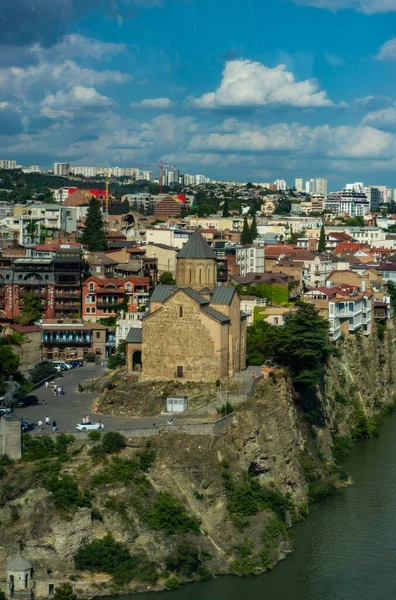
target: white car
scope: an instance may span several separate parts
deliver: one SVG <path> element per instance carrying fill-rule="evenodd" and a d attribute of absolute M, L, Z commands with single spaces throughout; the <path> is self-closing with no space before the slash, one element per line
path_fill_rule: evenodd
<path fill-rule="evenodd" d="M 72 368 L 72 366 L 62 361 L 52 361 L 53 366 L 54 365 L 57 370 L 59 369 L 60 371 L 73 369 Z"/>
<path fill-rule="evenodd" d="M 101 423 L 84 422 L 82 423 L 78 423 L 75 428 L 79 431 L 94 430 L 99 430 L 104 429 L 104 425 Z"/>

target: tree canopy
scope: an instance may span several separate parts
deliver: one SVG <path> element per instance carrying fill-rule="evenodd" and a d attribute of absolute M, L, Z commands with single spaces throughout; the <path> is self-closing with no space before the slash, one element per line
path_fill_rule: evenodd
<path fill-rule="evenodd" d="M 36 292 L 27 292 L 22 296 L 23 303 L 23 307 L 20 315 L 15 318 L 15 321 L 23 325 L 32 325 L 35 321 L 40 320 L 44 311 L 41 298 L 34 293 Z"/>
<path fill-rule="evenodd" d="M 81 238 L 81 243 L 86 245 L 89 251 L 105 251 L 107 247 L 104 229 L 104 224 L 99 202 L 96 198 L 92 198 L 90 201 L 84 229 Z"/>
<path fill-rule="evenodd" d="M 170 271 L 166 271 L 162 273 L 159 278 L 159 283 L 165 285 L 175 285 L 175 280 L 173 277 L 172 273 L 168 272 Z"/>
<path fill-rule="evenodd" d="M 325 229 L 323 224 L 322 224 L 320 232 L 320 235 L 318 245 L 318 252 L 324 252 L 326 249 L 326 244 Z"/>
<path fill-rule="evenodd" d="M 246 217 L 244 218 L 243 229 L 241 235 L 241 244 L 247 244 L 251 243 L 251 234 L 247 218 Z"/>

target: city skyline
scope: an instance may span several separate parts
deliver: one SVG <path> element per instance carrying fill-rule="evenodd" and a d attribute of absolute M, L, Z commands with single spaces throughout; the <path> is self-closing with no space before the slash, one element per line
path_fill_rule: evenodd
<path fill-rule="evenodd" d="M 137 162 L 176 164 L 180 172 L 202 172 L 212 179 L 243 181 L 264 181 L 327 178 L 331 189 L 340 189 L 344 181 L 368 180 L 392 187 L 396 161 L 396 85 L 394 81 L 396 2 L 375 0 L 281 0 L 277 2 L 250 0 L 233 3 L 201 1 L 164 0 L 162 4 L 149 1 L 126 0 L 113 4 L 110 12 L 102 1 L 94 10 L 90 1 L 60 0 L 55 6 L 46 1 L 33 11 L 26 0 L 17 0 L 2 12 L 2 49 L 0 63 L 0 155 L 15 157 L 18 163 L 47 165 L 63 160 L 74 164 L 118 164 L 121 168 Z M 171 24 L 179 32 L 176 37 L 168 35 Z"/>

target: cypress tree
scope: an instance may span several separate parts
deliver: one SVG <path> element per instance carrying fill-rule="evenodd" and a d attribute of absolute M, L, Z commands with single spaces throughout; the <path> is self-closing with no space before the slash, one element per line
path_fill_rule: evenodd
<path fill-rule="evenodd" d="M 256 217 L 254 213 L 250 229 L 250 238 L 252 243 L 258 236 L 258 230 L 257 228 Z"/>
<path fill-rule="evenodd" d="M 251 242 L 251 234 L 248 222 L 246 217 L 245 216 L 244 221 L 243 228 L 241 236 L 241 244 L 250 244 Z"/>
<path fill-rule="evenodd" d="M 228 202 L 228 198 L 226 198 L 223 205 L 223 211 L 222 216 L 224 217 L 228 217 L 229 215 Z"/>
<path fill-rule="evenodd" d="M 92 198 L 90 201 L 88 210 L 84 229 L 81 238 L 81 243 L 86 245 L 89 251 L 105 251 L 107 247 L 104 229 L 104 223 L 99 202 L 96 198 Z"/>
<path fill-rule="evenodd" d="M 324 252 L 326 249 L 326 242 L 324 225 L 322 224 L 321 230 L 320 231 L 320 235 L 318 245 L 318 252 Z"/>

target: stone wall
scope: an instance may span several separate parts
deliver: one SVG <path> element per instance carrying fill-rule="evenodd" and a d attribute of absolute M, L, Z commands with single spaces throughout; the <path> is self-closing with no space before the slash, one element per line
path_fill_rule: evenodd
<path fill-rule="evenodd" d="M 0 454 L 5 454 L 14 460 L 18 460 L 22 457 L 21 434 L 21 423 L 16 417 L 10 416 L 4 416 L 0 418 Z"/>

